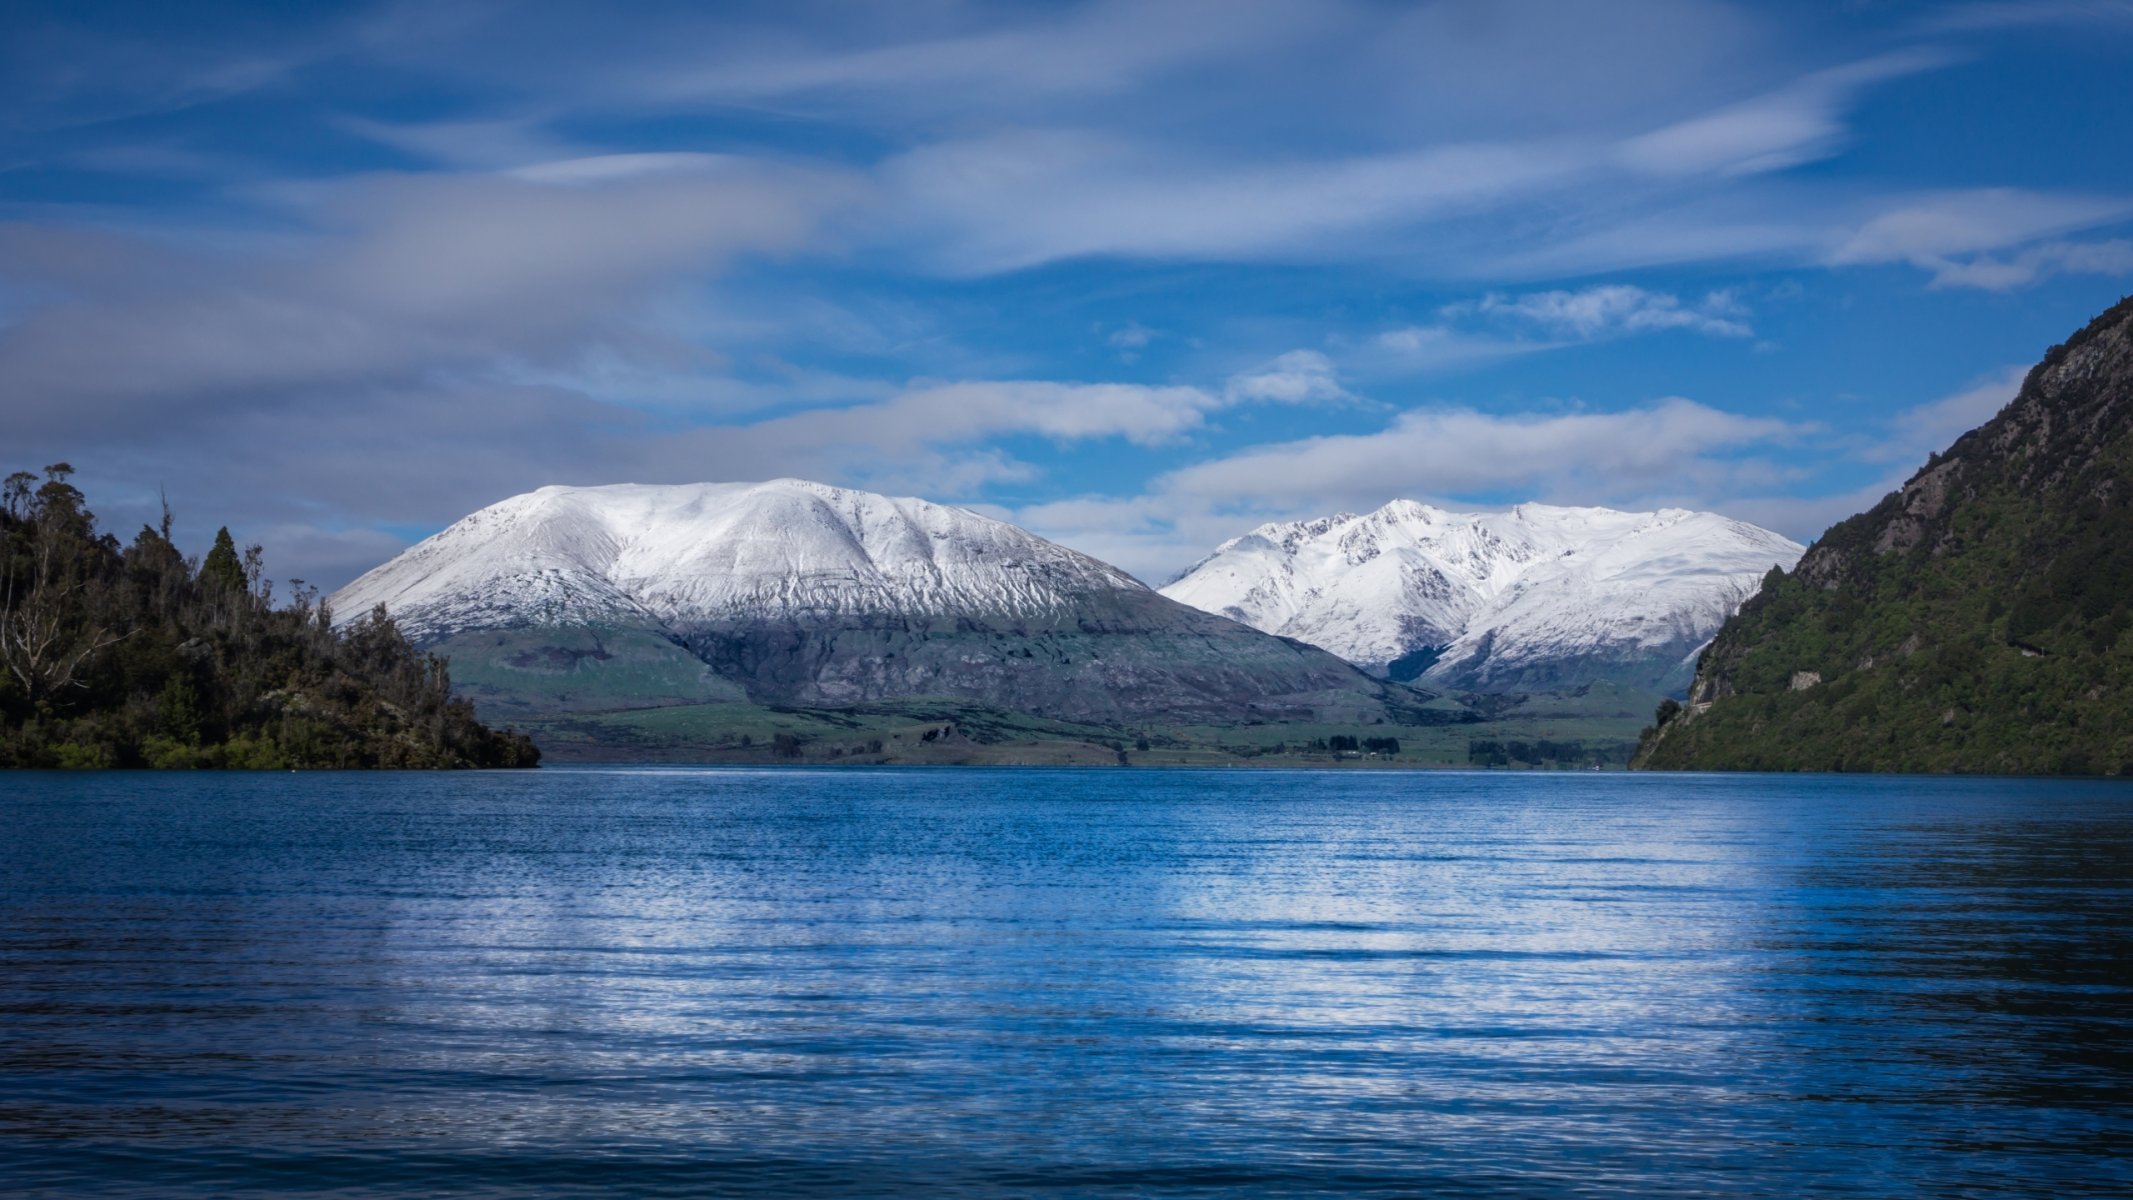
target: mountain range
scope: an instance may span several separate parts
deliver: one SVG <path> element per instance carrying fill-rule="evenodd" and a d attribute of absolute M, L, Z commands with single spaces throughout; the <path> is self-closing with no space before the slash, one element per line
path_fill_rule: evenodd
<path fill-rule="evenodd" d="M 1161 591 L 1169 598 L 1323 648 L 1373 672 L 1438 688 L 1477 691 L 1559 691 L 1603 680 L 1660 691 L 1681 691 L 1693 676 L 1696 653 L 1774 566 L 1793 566 L 1804 547 L 1768 530 L 1713 514 L 1678 509 L 1644 512 L 1524 504 L 1504 512 L 1460 513 L 1399 499 L 1373 512 L 1262 526 L 1228 542 Z"/>
<path fill-rule="evenodd" d="M 451 657 L 456 684 L 491 713 L 546 713 L 730 701 L 822 708 L 919 697 L 973 700 L 1017 712 L 1094 723 L 1430 720 L 1428 695 L 1364 674 L 1330 653 L 1173 602 L 1112 566 L 969 510 L 791 480 L 764 483 L 543 488 L 482 509 L 356 580 L 329 599 L 344 620 L 383 604 L 410 637 Z"/>
<path fill-rule="evenodd" d="M 1505 513 L 1459 514 L 1401 501 L 1370 515 L 1264 527 L 1231 542 L 1161 593 L 1105 563 L 967 509 L 790 479 L 763 483 L 539 488 L 476 512 L 349 584 L 328 601 L 344 623 L 383 606 L 416 643 L 449 657 L 455 686 L 499 719 L 731 703 L 823 709 L 925 699 L 980 703 L 1000 710 L 1095 725 L 1440 724 L 1475 718 L 1450 690 L 1568 691 L 1599 681 L 1644 689 L 1686 682 L 1693 653 L 1773 563 L 1790 563 L 1800 548 L 1766 531 L 1708 514 L 1521 507 Z"/>

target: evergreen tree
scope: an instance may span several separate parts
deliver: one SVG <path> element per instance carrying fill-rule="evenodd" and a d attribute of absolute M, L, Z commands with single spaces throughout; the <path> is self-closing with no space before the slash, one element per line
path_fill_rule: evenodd
<path fill-rule="evenodd" d="M 246 585 L 244 569 L 233 539 L 225 525 L 218 530 L 213 545 L 201 565 L 200 580 L 203 584 L 229 591 L 243 591 Z"/>

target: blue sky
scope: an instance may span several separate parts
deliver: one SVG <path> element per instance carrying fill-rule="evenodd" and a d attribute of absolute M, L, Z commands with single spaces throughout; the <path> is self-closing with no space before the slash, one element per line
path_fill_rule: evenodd
<path fill-rule="evenodd" d="M 1372 507 L 1400 495 L 1461 507 L 1545 502 L 1712 508 L 1810 540 L 2007 400 L 2027 364 L 2133 285 L 2133 3 L 1362 2 L 1328 0 L 579 6 L 446 1 L 370 6 L 10 5 L 0 24 L 0 385 L 10 469 L 70 459 L 108 520 L 142 520 L 166 492 L 195 539 L 221 521 L 268 547 L 270 574 L 333 586 L 474 508 L 540 485 L 803 477 L 968 504 L 1161 580 L 1258 521 Z"/>

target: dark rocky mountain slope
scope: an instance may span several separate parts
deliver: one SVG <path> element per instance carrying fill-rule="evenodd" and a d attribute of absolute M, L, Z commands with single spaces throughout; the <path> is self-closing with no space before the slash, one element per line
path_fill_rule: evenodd
<path fill-rule="evenodd" d="M 1773 571 L 1758 595 L 1722 628 L 1702 657 L 1688 704 L 1647 731 L 1635 765 L 1663 769 L 2133 773 L 2133 303 L 2128 298 L 2046 354 L 2006 409 L 1957 441 L 1871 510 L 1836 525 L 1810 548 L 1791 575 Z"/>

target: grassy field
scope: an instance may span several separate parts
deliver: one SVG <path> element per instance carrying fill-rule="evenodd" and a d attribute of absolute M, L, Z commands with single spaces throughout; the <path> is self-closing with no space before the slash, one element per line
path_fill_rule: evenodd
<path fill-rule="evenodd" d="M 735 702 L 703 703 L 520 719 L 552 762 L 626 761 L 779 764 L 1094 765 L 1215 765 L 1387 767 L 1622 767 L 1659 697 L 1653 694 L 1602 684 L 1567 695 L 1479 696 L 1442 708 L 1443 724 L 1397 725 L 1094 726 L 1051 720 L 953 700 L 900 702 L 841 709 L 782 708 Z"/>

